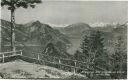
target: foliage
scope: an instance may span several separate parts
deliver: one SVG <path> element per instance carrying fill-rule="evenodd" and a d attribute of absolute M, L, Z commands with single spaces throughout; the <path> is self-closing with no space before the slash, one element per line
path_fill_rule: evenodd
<path fill-rule="evenodd" d="M 1 6 L 8 6 L 8 10 L 15 10 L 17 8 L 21 7 L 26 8 L 30 7 L 34 8 L 35 6 L 35 4 L 37 4 L 41 3 L 41 0 L 2 0 L 1 2 Z"/>
<path fill-rule="evenodd" d="M 81 52 L 77 51 L 75 54 L 76 59 L 80 59 L 78 58 L 82 59 L 82 61 L 89 63 L 85 65 L 90 69 L 94 70 L 95 71 L 97 70 L 97 66 L 103 68 L 103 69 L 107 69 L 107 65 L 108 57 L 107 53 L 105 52 L 104 45 L 103 43 L 104 39 L 102 36 L 102 32 L 98 31 L 94 31 L 92 32 L 93 31 L 89 32 L 89 34 L 84 36 L 81 46 Z"/>
<path fill-rule="evenodd" d="M 93 31 L 95 32 L 91 32 L 89 36 L 85 35 L 84 38 L 83 43 L 82 41 L 81 47 L 82 53 L 83 53 L 85 57 L 85 61 L 89 61 L 88 62 L 93 64 L 94 67 L 94 65 L 97 66 L 103 66 L 102 67 L 106 65 L 104 64 L 105 62 L 106 57 L 105 59 L 106 56 L 107 58 L 107 54 L 103 51 L 105 51 L 104 48 L 103 40 L 105 39 L 103 39 L 101 34 L 103 34 L 99 31 Z M 102 65 L 101 64 L 102 62 Z"/>
<path fill-rule="evenodd" d="M 118 72 L 119 70 L 121 73 L 120 75 L 119 73 L 111 74 L 112 79 L 113 78 L 118 78 L 116 79 L 121 78 L 127 77 L 126 76 L 127 71 L 126 73 L 127 69 L 127 53 L 125 49 L 127 48 L 123 45 L 125 45 L 123 40 L 121 35 L 120 37 L 119 35 L 118 40 L 115 44 L 115 52 L 116 53 L 112 54 L 111 58 L 112 58 L 111 62 L 112 66 L 112 71 Z"/>
<path fill-rule="evenodd" d="M 63 48 L 64 45 L 60 42 L 57 43 L 59 44 L 49 43 L 48 43 L 43 52 L 43 54 L 46 54 L 47 55 L 56 57 L 61 58 L 67 58 L 71 56 L 67 53 L 66 52 L 65 48 Z"/>
<path fill-rule="evenodd" d="M 49 43 L 46 47 L 44 53 L 51 56 L 60 56 L 57 50 L 54 45 L 55 44 Z"/>
<path fill-rule="evenodd" d="M 83 61 L 84 61 L 84 55 L 82 58 L 82 52 L 81 52 L 78 50 L 77 49 L 74 55 L 74 57 L 76 60 Z M 80 59 L 80 57 L 81 57 L 81 58 Z"/>
<path fill-rule="evenodd" d="M 43 2 L 40 0 L 2 0 L 1 2 L 1 6 L 7 6 L 8 10 L 12 11 L 11 12 L 11 24 L 12 22 L 11 27 L 11 50 L 15 51 L 16 50 L 15 43 L 15 25 L 16 27 L 15 22 L 15 10 L 20 7 L 26 8 L 30 7 L 34 8 L 36 4 Z"/>

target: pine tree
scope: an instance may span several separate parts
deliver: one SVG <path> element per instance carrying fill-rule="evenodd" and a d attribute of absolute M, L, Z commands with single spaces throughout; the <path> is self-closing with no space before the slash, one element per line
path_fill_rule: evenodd
<path fill-rule="evenodd" d="M 42 2 L 41 0 L 1 0 L 1 6 L 7 6 L 8 10 L 10 10 L 11 14 L 11 24 L 12 22 L 11 27 L 11 48 L 14 52 L 16 50 L 15 45 L 15 26 L 16 28 L 15 23 L 15 13 L 16 9 L 20 7 L 25 8 L 32 7 L 33 8 L 36 6 L 34 5 Z"/>
<path fill-rule="evenodd" d="M 95 34 L 92 34 L 92 38 L 93 42 L 92 40 L 92 46 L 91 51 L 93 54 L 93 60 L 94 58 L 93 62 L 94 60 L 94 65 L 97 66 L 98 66 L 102 67 L 106 69 L 105 67 L 107 64 L 106 65 L 108 58 L 108 56 L 106 52 L 105 53 L 104 45 L 104 41 L 103 43 L 104 39 L 102 36 L 102 32 L 98 31 L 97 30 Z"/>
<path fill-rule="evenodd" d="M 85 57 L 85 61 L 90 62 L 88 63 L 92 63 L 96 66 L 97 66 L 101 65 L 101 61 L 103 63 L 106 61 L 104 60 L 107 55 L 104 51 L 104 47 L 103 42 L 104 39 L 103 39 L 100 31 L 94 31 L 92 32 L 91 32 L 89 36 L 85 35 L 83 41 L 81 45 L 81 49 L 83 54 Z"/>
<path fill-rule="evenodd" d="M 115 44 L 115 54 L 112 55 L 112 62 L 111 60 L 112 64 L 112 71 L 117 72 L 121 71 L 119 72 L 125 72 L 125 73 L 123 74 L 116 73 L 111 75 L 112 78 L 118 78 L 116 79 L 124 78 L 124 75 L 126 78 L 126 74 L 125 74 L 126 72 L 127 74 L 126 70 L 127 72 L 127 53 L 126 53 L 124 48 L 127 46 L 124 46 L 124 42 L 121 36 L 119 36 L 117 42 Z"/>
<path fill-rule="evenodd" d="M 84 57 L 83 59 L 84 56 L 81 54 L 83 53 L 78 50 L 76 50 L 76 52 L 74 54 L 74 59 L 81 61 L 84 61 Z"/>
<path fill-rule="evenodd" d="M 85 61 L 89 56 L 89 52 L 91 45 L 91 41 L 90 37 L 89 37 L 85 35 L 81 45 L 81 49 L 83 54 L 84 57 L 85 55 Z"/>
<path fill-rule="evenodd" d="M 76 55 L 80 58 L 82 58 L 84 55 L 84 60 L 82 61 L 87 62 L 86 66 L 90 69 L 94 71 L 96 71 L 100 69 L 100 70 L 102 69 L 106 70 L 107 68 L 108 55 L 107 54 L 105 51 L 104 46 L 104 39 L 102 35 L 102 32 L 98 31 L 91 31 L 87 36 L 87 33 L 84 37 L 83 41 L 81 45 L 81 52 L 82 56 L 78 55 L 80 56 Z M 90 75 L 90 74 L 87 76 L 91 78 L 92 77 L 93 77 L 93 78 L 98 76 L 91 76 Z"/>

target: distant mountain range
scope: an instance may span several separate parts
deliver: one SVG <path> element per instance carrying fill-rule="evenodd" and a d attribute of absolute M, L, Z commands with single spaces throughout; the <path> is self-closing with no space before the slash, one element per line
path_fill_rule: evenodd
<path fill-rule="evenodd" d="M 68 49 L 68 52 L 72 54 L 73 52 L 74 54 L 76 50 L 79 49 L 80 45 L 82 41 L 81 40 L 84 35 L 88 35 L 88 32 L 93 32 L 93 30 L 100 31 L 103 33 L 104 41 L 105 48 L 107 48 L 109 52 L 109 53 L 113 53 L 114 49 L 114 44 L 116 43 L 118 36 L 124 37 L 123 38 L 124 42 L 127 44 L 127 39 L 126 41 L 127 37 L 127 28 L 126 24 L 122 25 L 118 24 L 114 25 L 116 24 L 112 25 L 114 24 L 108 24 L 101 26 L 96 27 L 92 27 L 85 23 L 75 23 L 77 24 L 73 24 L 66 27 L 60 27 L 62 28 L 58 27 L 58 29 L 56 26 L 56 30 L 57 29 L 61 32 L 65 34 L 65 35 L 69 37 L 70 42 L 72 42 L 72 47 Z M 127 45 L 124 46 L 126 48 L 125 46 Z"/>
<path fill-rule="evenodd" d="M 125 25 L 118 25 L 120 24 L 114 25 L 107 25 L 103 27 L 92 27 L 89 25 L 85 23 L 77 23 L 69 25 L 65 27 L 52 27 L 47 24 L 44 24 L 39 21 L 35 21 L 24 24 L 16 24 L 16 41 L 26 47 L 22 49 L 27 49 L 25 50 L 26 52 L 24 53 L 28 53 L 32 52 L 31 49 L 34 52 L 40 51 L 41 52 L 47 48 L 45 47 L 49 47 L 48 44 L 51 43 L 53 43 L 50 46 L 53 44 L 54 46 L 59 52 L 68 56 L 67 52 L 70 54 L 74 54 L 76 50 L 80 48 L 81 40 L 84 35 L 88 35 L 88 32 L 93 32 L 93 30 L 97 30 L 102 32 L 103 33 L 105 49 L 106 47 L 110 53 L 113 53 L 114 49 L 114 45 L 116 41 L 118 36 L 122 36 L 125 43 L 127 44 L 126 35 L 127 37 L 127 26 Z M 10 22 L 3 20 L 1 20 L 1 24 L 6 27 L 3 29 L 2 27 L 2 33 L 3 41 L 2 43 L 3 45 L 11 43 L 10 42 L 10 29 L 9 31 L 10 26 Z M 24 45 L 29 45 L 34 46 L 32 45 L 38 46 L 42 45 L 41 46 L 39 49 L 39 50 L 34 47 L 32 49 L 29 48 Z M 28 52 L 29 49 L 31 50 Z"/>
<path fill-rule="evenodd" d="M 73 54 L 74 54 L 76 50 L 80 47 L 81 39 L 84 31 L 87 31 L 92 29 L 93 28 L 88 25 L 89 24 L 83 23 L 77 23 L 69 25 L 66 27 L 60 27 L 62 28 L 58 27 L 55 27 L 55 29 L 57 29 L 64 34 L 69 37 L 69 39 L 72 44 L 72 45 L 67 51 L 68 53 Z"/>
<path fill-rule="evenodd" d="M 109 23 L 101 22 L 98 22 L 94 23 L 90 23 L 88 24 L 92 27 L 104 27 L 108 25 L 114 25 L 112 26 L 119 24 L 117 22 Z"/>
<path fill-rule="evenodd" d="M 68 25 L 67 27 L 59 28 L 55 28 L 57 29 L 61 32 L 69 37 L 76 38 L 80 38 L 80 36 L 81 36 L 83 31 L 91 29 L 91 28 L 88 24 L 84 23 L 76 23 L 74 24 Z"/>

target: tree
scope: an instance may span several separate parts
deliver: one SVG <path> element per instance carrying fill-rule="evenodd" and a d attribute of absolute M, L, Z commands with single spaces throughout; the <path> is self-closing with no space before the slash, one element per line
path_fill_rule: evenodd
<path fill-rule="evenodd" d="M 60 57 L 60 55 L 57 49 L 53 43 L 48 43 L 44 50 L 44 54 L 52 56 Z"/>
<path fill-rule="evenodd" d="M 94 62 L 93 62 L 95 66 L 100 66 L 105 68 L 106 69 L 106 67 L 105 67 L 108 59 L 108 56 L 106 52 L 105 53 L 104 44 L 104 39 L 102 35 L 102 32 L 98 31 L 95 32 L 97 33 L 92 34 L 92 39 L 91 50 L 90 50 L 93 55 L 92 58 Z"/>
<path fill-rule="evenodd" d="M 81 46 L 81 50 L 82 56 L 78 55 L 80 56 L 76 55 L 80 58 L 82 58 L 84 55 L 84 57 L 83 61 L 88 63 L 85 65 L 90 69 L 94 71 L 96 71 L 100 68 L 101 69 L 105 69 L 105 70 L 107 69 L 106 65 L 107 65 L 108 56 L 106 52 L 105 53 L 104 45 L 104 41 L 103 43 L 104 39 L 102 36 L 102 32 L 98 31 L 92 31 L 90 32 L 88 33 L 90 34 L 86 34 L 83 39 L 82 42 Z M 91 77 L 90 75 L 89 77 Z"/>
<path fill-rule="evenodd" d="M 56 45 L 60 51 L 61 53 L 66 52 L 66 44 L 65 43 L 61 41 L 57 41 L 56 44 Z"/>
<path fill-rule="evenodd" d="M 40 3 L 43 1 L 39 0 L 2 0 L 1 2 L 1 6 L 7 6 L 8 10 L 12 11 L 11 12 L 11 50 L 15 51 L 16 50 L 15 45 L 15 26 L 16 28 L 15 23 L 15 12 L 17 8 L 21 7 L 26 8 L 30 7 L 35 8 L 35 5 Z"/>
<path fill-rule="evenodd" d="M 99 32 L 93 31 L 94 32 L 90 32 L 89 35 L 85 35 L 82 42 L 81 47 L 82 52 L 85 57 L 85 61 L 89 62 L 90 63 L 93 61 L 90 59 L 96 59 L 93 57 L 95 57 L 97 52 L 101 52 L 99 53 L 103 52 L 103 49 L 102 51 L 101 46 L 103 47 L 102 42 L 101 44 L 102 40 L 101 42 Z M 101 51 L 99 50 L 101 49 Z"/>
<path fill-rule="evenodd" d="M 75 54 L 74 52 L 74 59 L 81 61 L 84 61 L 84 56 L 82 56 L 82 52 L 79 51 L 79 50 L 76 50 Z"/>
<path fill-rule="evenodd" d="M 122 78 L 126 78 L 127 74 L 126 75 L 127 71 L 127 54 L 125 42 L 123 40 L 122 36 L 119 36 L 116 43 L 115 44 L 115 54 L 112 54 L 111 58 L 112 57 L 111 63 L 112 61 L 112 71 L 113 71 L 118 73 L 115 73 L 116 74 L 111 74 L 111 77 L 114 78 L 118 79 Z M 120 73 L 119 74 L 118 72 L 122 72 Z"/>
<path fill-rule="evenodd" d="M 1 33 L 2 30 L 1 29 L 2 29 L 0 24 L 0 52 L 2 51 L 1 48 L 1 44 L 2 40 L 1 42 L 2 38 L 2 33 L 1 35 L 2 31 Z"/>

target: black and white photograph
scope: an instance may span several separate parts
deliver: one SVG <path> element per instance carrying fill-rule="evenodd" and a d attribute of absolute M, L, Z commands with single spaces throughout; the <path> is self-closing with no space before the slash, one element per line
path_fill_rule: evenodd
<path fill-rule="evenodd" d="M 0 0 L 1 6 L 0 12 L 1 14 L 0 21 L 1 19 L 0 26 L 0 80 L 8 79 L 19 80 L 88 80 L 111 79 L 109 80 L 118 79 L 118 80 L 122 79 L 127 80 L 127 40 L 128 12 L 128 1 L 115 1 L 99 0 L 101 1 L 94 0 L 88 1 L 90 0 Z"/>

